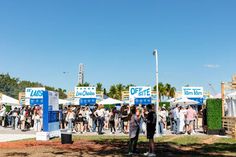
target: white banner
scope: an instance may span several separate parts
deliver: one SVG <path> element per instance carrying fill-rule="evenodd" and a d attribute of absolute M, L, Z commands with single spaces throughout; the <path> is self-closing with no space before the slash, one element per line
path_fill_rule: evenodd
<path fill-rule="evenodd" d="M 135 87 L 130 87 L 129 90 L 129 95 L 130 97 L 141 98 L 147 98 L 151 97 L 151 87 L 143 86 L 139 86 Z"/>
<path fill-rule="evenodd" d="M 43 98 L 43 91 L 45 91 L 45 88 L 40 87 L 38 88 L 26 88 L 25 91 L 25 98 L 39 99 Z"/>
<path fill-rule="evenodd" d="M 48 91 L 49 97 L 48 96 L 49 101 L 48 105 L 51 106 L 52 111 L 58 111 L 59 109 L 59 93 L 58 92 Z"/>
<path fill-rule="evenodd" d="M 75 87 L 75 97 L 78 98 L 96 98 L 96 88 L 94 87 Z"/>
<path fill-rule="evenodd" d="M 183 97 L 192 98 L 203 98 L 204 90 L 203 92 L 203 87 L 182 87 L 182 95 Z"/>

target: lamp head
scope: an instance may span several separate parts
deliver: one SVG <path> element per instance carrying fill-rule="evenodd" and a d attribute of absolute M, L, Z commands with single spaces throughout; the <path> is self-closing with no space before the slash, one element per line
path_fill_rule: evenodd
<path fill-rule="evenodd" d="M 157 55 L 157 49 L 154 49 L 153 51 L 153 55 Z"/>

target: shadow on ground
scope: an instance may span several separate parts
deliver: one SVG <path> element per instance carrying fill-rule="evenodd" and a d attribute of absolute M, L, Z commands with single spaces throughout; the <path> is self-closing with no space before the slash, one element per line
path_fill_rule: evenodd
<path fill-rule="evenodd" d="M 206 157 L 210 156 L 219 157 L 226 156 L 224 157 L 236 156 L 236 144 L 217 143 L 211 144 L 202 144 L 180 145 L 175 144 L 177 143 L 171 142 L 162 142 L 160 143 L 156 143 L 155 146 L 155 153 L 156 153 L 158 157 L 167 157 L 165 156 L 176 157 Z M 81 149 L 77 148 L 72 148 L 71 151 L 75 151 L 80 152 L 82 156 L 84 154 L 82 153 L 88 154 L 92 156 L 125 156 L 128 152 L 127 147 L 128 149 L 128 141 L 120 140 L 115 139 L 117 140 L 97 141 L 93 141 L 96 145 L 100 145 L 101 147 L 98 151 L 94 151 L 94 149 L 93 146 L 88 146 L 86 150 L 93 150 L 93 151 L 82 151 Z M 142 154 L 146 152 L 148 147 L 148 143 L 146 142 L 139 142 L 138 145 L 138 149 L 140 153 L 139 155 L 132 155 L 135 156 L 142 156 Z"/>

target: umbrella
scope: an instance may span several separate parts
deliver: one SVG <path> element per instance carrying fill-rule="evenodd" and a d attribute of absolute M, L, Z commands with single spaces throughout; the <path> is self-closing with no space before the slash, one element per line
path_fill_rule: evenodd
<path fill-rule="evenodd" d="M 197 101 L 192 100 L 185 97 L 182 98 L 174 102 L 174 104 L 185 105 L 192 105 L 199 104 L 199 102 Z"/>
<path fill-rule="evenodd" d="M 123 104 L 123 102 L 122 101 L 111 98 L 106 98 L 108 99 L 105 99 L 100 102 L 98 103 L 100 104 L 104 104 L 102 105 L 107 104 Z"/>

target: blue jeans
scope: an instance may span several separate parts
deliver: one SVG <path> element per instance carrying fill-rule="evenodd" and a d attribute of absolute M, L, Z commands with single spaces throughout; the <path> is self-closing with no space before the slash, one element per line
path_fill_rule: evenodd
<path fill-rule="evenodd" d="M 92 126 L 92 132 L 96 132 L 97 124 L 97 119 L 93 119 L 92 123 L 93 121 Z"/>
<path fill-rule="evenodd" d="M 159 122 L 159 133 L 162 135 L 164 133 L 164 129 L 163 131 L 164 127 L 164 124 L 161 122 Z"/>
<path fill-rule="evenodd" d="M 12 123 L 12 129 L 17 129 L 18 123 L 18 117 L 12 116 L 12 121 L 11 119 Z"/>
<path fill-rule="evenodd" d="M 140 133 L 144 133 L 143 128 L 142 130 L 143 121 L 144 123 L 142 116 L 140 119 L 139 130 L 140 128 Z"/>
<path fill-rule="evenodd" d="M 178 117 L 177 119 L 174 119 L 174 127 L 173 125 L 174 129 L 175 130 L 173 130 L 175 134 L 179 134 L 180 121 Z"/>
<path fill-rule="evenodd" d="M 73 129 L 73 124 L 72 119 L 69 119 L 68 124 L 68 128 L 71 132 Z"/>
<path fill-rule="evenodd" d="M 102 134 L 102 130 L 104 125 L 104 118 L 102 117 L 98 117 L 98 134 Z"/>

